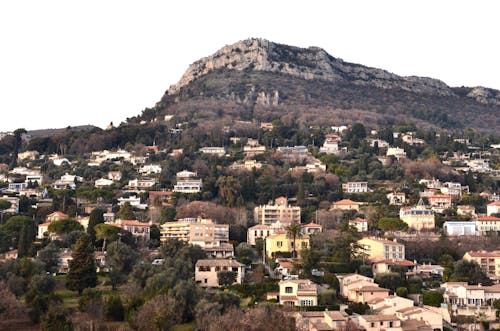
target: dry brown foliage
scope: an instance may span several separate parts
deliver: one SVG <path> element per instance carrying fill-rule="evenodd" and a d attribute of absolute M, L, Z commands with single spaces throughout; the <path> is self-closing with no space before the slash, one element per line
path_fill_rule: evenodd
<path fill-rule="evenodd" d="M 210 202 L 198 201 L 192 201 L 194 202 L 187 203 L 177 207 L 177 218 L 194 218 L 199 217 L 212 219 L 214 222 L 233 225 L 240 225 L 247 226 L 247 217 L 244 209 L 234 208 L 230 208 Z"/>

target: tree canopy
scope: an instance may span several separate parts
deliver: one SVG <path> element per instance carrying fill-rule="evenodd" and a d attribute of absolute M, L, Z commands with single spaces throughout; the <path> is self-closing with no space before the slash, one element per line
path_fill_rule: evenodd
<path fill-rule="evenodd" d="M 83 289 L 97 286 L 97 276 L 95 262 L 93 245 L 89 236 L 85 235 L 78 240 L 75 245 L 72 256 L 72 260 L 69 261 L 69 271 L 67 275 L 67 287 L 72 290 L 76 290 L 81 296 Z"/>

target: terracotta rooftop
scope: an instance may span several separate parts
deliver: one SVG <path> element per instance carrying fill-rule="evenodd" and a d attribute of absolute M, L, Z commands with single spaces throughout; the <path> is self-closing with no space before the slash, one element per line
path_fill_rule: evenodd
<path fill-rule="evenodd" d="M 358 290 L 358 291 L 363 292 L 389 292 L 389 289 L 382 288 L 377 286 L 364 286 L 359 289 Z"/>
<path fill-rule="evenodd" d="M 353 201 L 349 199 L 344 199 L 333 203 L 333 205 L 360 205 L 361 203 Z"/>
<path fill-rule="evenodd" d="M 203 260 L 198 260 L 196 263 L 196 267 L 202 266 L 217 267 L 243 267 L 244 265 L 235 260 L 229 259 L 201 259 Z"/>
<path fill-rule="evenodd" d="M 387 321 L 399 321 L 399 319 L 394 315 L 361 315 L 360 318 L 362 318 L 368 322 Z"/>
<path fill-rule="evenodd" d="M 472 257 L 490 257 L 494 258 L 496 257 L 500 257 L 500 251 L 470 251 L 466 253 Z"/>
<path fill-rule="evenodd" d="M 478 221 L 500 221 L 500 218 L 499 217 L 491 216 L 481 216 L 483 217 L 479 217 L 475 220 Z"/>

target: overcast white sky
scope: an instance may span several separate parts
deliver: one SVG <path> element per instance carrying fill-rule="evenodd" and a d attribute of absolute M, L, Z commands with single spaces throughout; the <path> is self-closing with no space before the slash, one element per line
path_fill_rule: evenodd
<path fill-rule="evenodd" d="M 94 124 L 102 127 L 112 121 L 116 124 L 139 113 L 146 107 L 152 107 L 172 84 L 176 83 L 190 63 L 213 53 L 223 46 L 250 37 L 257 37 L 300 47 L 319 46 L 334 56 L 348 61 L 385 69 L 400 75 L 416 75 L 437 78 L 452 86 L 484 86 L 500 89 L 499 1 L 438 1 L 434 0 L 406 1 L 270 1 L 253 0 L 249 1 L 78 1 L 24 0 L 26 1 L 0 1 L 0 132 L 22 127 L 29 129 L 65 127 L 71 125 Z"/>

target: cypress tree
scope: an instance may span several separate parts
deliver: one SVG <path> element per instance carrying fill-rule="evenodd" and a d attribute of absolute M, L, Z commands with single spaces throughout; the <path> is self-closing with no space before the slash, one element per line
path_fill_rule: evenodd
<path fill-rule="evenodd" d="M 19 232 L 18 247 L 18 257 L 23 257 L 27 255 L 29 249 L 28 244 L 28 238 L 27 227 L 23 224 Z"/>
<path fill-rule="evenodd" d="M 96 235 L 94 227 L 98 224 L 104 223 L 104 215 L 103 217 L 104 212 L 102 209 L 96 208 L 91 211 L 91 212 L 89 216 L 89 223 L 87 228 L 87 232 L 88 234 L 91 238 L 92 242 L 95 242 L 96 238 Z"/>
<path fill-rule="evenodd" d="M 78 291 L 80 296 L 85 288 L 95 287 L 97 284 L 97 276 L 94 255 L 94 251 L 91 239 L 87 234 L 79 239 L 75 244 L 72 256 L 73 260 L 69 261 L 69 271 L 67 275 L 67 285 L 68 289 Z"/>

